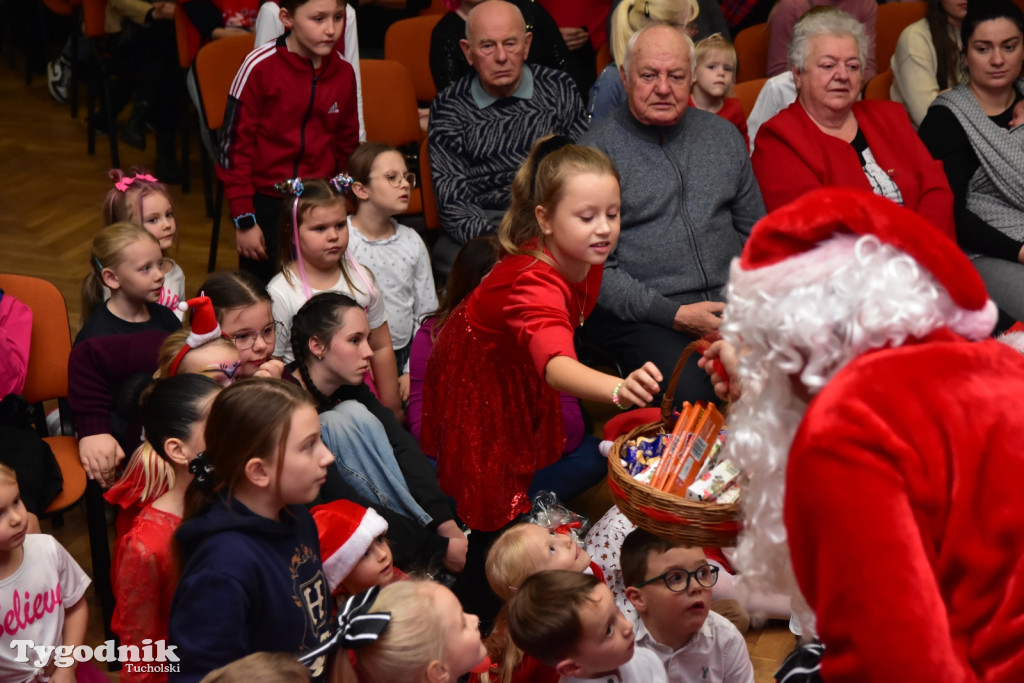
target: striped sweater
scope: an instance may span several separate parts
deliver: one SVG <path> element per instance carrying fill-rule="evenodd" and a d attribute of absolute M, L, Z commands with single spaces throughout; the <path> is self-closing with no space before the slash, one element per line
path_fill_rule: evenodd
<path fill-rule="evenodd" d="M 485 211 L 504 211 L 511 201 L 511 186 L 516 170 L 526 158 L 535 140 L 547 134 L 559 133 L 576 140 L 585 130 L 585 114 L 580 97 L 571 78 L 563 72 L 542 66 L 530 65 L 534 85 L 531 99 L 503 98 L 482 109 L 477 108 L 470 87 L 477 77 L 475 73 L 464 77 L 439 94 L 432 103 L 428 136 L 430 166 L 439 214 L 445 232 L 455 242 L 462 244 L 479 235 L 495 232 L 495 227 L 486 217 Z"/>

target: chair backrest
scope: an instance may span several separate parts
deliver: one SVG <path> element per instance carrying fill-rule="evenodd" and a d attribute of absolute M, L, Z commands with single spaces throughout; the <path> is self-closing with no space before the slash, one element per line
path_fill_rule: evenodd
<path fill-rule="evenodd" d="M 747 27 L 735 35 L 734 44 L 738 60 L 737 83 L 766 77 L 770 33 L 768 23 L 764 22 Z"/>
<path fill-rule="evenodd" d="M 416 98 L 419 102 L 428 103 L 436 96 L 437 91 L 430 68 L 429 56 L 432 31 L 442 17 L 442 14 L 426 14 L 424 15 L 400 20 L 392 24 L 386 31 L 384 53 L 385 59 L 400 62 L 408 69 L 414 88 Z"/>
<path fill-rule="evenodd" d="M 82 0 L 83 22 L 83 36 L 87 38 L 99 38 L 106 35 L 105 27 L 106 7 L 106 0 Z"/>
<path fill-rule="evenodd" d="M 207 126 L 211 130 L 218 130 L 223 124 L 228 97 L 233 80 L 246 57 L 254 48 L 254 34 L 245 35 L 231 36 L 212 41 L 200 49 L 196 56 L 195 71 L 203 111 Z"/>
<path fill-rule="evenodd" d="M 189 33 L 189 29 L 193 30 L 191 23 L 187 16 L 184 12 L 180 3 L 176 3 L 174 18 L 177 51 L 179 64 L 181 68 L 186 69 L 192 64 L 194 57 L 190 48 Z"/>
<path fill-rule="evenodd" d="M 878 6 L 877 17 L 875 57 L 878 73 L 888 70 L 900 35 L 906 27 L 925 16 L 927 9 L 927 2 L 892 2 Z"/>
<path fill-rule="evenodd" d="M 71 350 L 71 339 L 66 302 L 58 289 L 48 281 L 32 277 L 9 274 L 0 274 L 0 287 L 6 295 L 13 296 L 31 309 L 33 317 L 29 359 L 26 382 L 23 395 L 30 404 L 66 397 L 68 390 L 68 360 Z"/>
<path fill-rule="evenodd" d="M 363 101 L 363 112 L 367 140 L 401 147 L 419 143 L 423 136 L 419 122 L 418 105 L 408 70 L 402 63 L 390 60 L 375 60 L 360 60 Z"/>
<path fill-rule="evenodd" d="M 759 78 L 736 84 L 733 89 L 733 95 L 739 99 L 741 103 L 745 117 L 749 118 L 751 112 L 761 91 L 769 78 Z"/>
<path fill-rule="evenodd" d="M 602 45 L 598 50 L 596 56 L 596 71 L 598 75 L 602 72 L 607 65 L 612 63 L 613 61 L 610 44 L 610 41 Z"/>
<path fill-rule="evenodd" d="M 424 221 L 426 229 L 437 229 L 441 227 L 441 222 L 437 210 L 436 201 L 433 189 L 428 152 L 428 141 L 425 137 L 421 142 L 419 158 Z"/>
<path fill-rule="evenodd" d="M 864 99 L 869 100 L 890 100 L 890 90 L 894 80 L 894 72 L 890 69 L 878 74 L 869 81 L 864 90 Z"/>

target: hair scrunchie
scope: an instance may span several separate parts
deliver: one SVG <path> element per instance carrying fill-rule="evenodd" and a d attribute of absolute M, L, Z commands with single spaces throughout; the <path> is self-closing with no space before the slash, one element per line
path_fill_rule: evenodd
<path fill-rule="evenodd" d="M 274 186 L 282 195 L 298 197 L 303 194 L 304 188 L 301 178 L 296 177 L 275 184 Z"/>
<path fill-rule="evenodd" d="M 328 182 L 335 192 L 343 195 L 347 193 L 353 182 L 353 179 L 349 174 L 341 173 L 331 178 Z"/>
<path fill-rule="evenodd" d="M 338 614 L 338 629 L 330 639 L 315 649 L 301 655 L 298 661 L 307 664 L 340 646 L 348 649 L 358 649 L 376 641 L 390 622 L 391 616 L 390 612 L 370 613 L 380 591 L 380 586 L 374 586 L 366 591 L 348 598 Z"/>
<path fill-rule="evenodd" d="M 188 465 L 188 470 L 193 476 L 193 480 L 200 489 L 207 491 L 211 490 L 214 484 L 214 467 L 210 461 L 204 450 L 198 454 Z"/>

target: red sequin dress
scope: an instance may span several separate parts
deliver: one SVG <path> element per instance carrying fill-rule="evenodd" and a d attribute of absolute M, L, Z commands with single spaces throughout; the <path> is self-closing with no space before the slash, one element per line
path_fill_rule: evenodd
<path fill-rule="evenodd" d="M 577 284 L 569 281 L 553 266 L 528 255 L 505 256 L 446 322 L 432 350 L 426 373 L 422 439 L 423 452 L 436 458 L 441 489 L 456 500 L 456 513 L 472 530 L 496 531 L 530 508 L 527 491 L 535 472 L 559 459 L 565 439 L 558 393 L 544 381 L 545 365 L 556 356 L 576 358 L 572 332 L 595 307 L 604 266 L 592 266 L 586 278 Z"/>
<path fill-rule="evenodd" d="M 167 640 L 170 608 L 177 581 L 171 547 L 173 534 L 182 521 L 179 516 L 148 506 L 142 508 L 135 516 L 127 533 L 118 539 L 115 551 L 114 572 L 111 578 L 116 603 L 111 626 L 113 631 L 119 636 L 121 645 L 133 645 L 142 648 L 142 639 Z M 168 680 L 168 673 L 129 672 L 125 668 L 121 673 L 121 683 L 161 683 Z"/>

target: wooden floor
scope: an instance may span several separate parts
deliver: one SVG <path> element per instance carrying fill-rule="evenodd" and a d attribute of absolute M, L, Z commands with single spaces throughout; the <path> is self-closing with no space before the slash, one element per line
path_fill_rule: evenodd
<path fill-rule="evenodd" d="M 106 137 L 98 136 L 96 156 L 87 156 L 83 98 L 79 119 L 70 118 L 68 107 L 59 105 L 49 96 L 44 77 L 38 75 L 31 86 L 25 86 L 22 72 L 9 69 L 5 55 L 0 67 L 0 272 L 38 276 L 53 282 L 66 297 L 73 335 L 79 327 L 79 284 L 88 270 L 90 241 L 101 225 L 100 206 L 111 184 L 105 176 L 111 162 Z M 180 241 L 175 257 L 184 270 L 189 293 L 205 279 L 211 221 L 206 217 L 200 180 L 197 143 L 193 137 L 192 161 L 193 191 L 183 195 L 179 186 L 172 189 Z M 750 632 L 746 637 L 758 683 L 768 683 L 778 665 L 795 643 L 784 625 L 775 622 L 767 628 Z M 44 520 L 43 531 L 55 534 L 87 572 L 91 573 L 84 510 L 74 510 L 66 516 L 66 526 L 57 530 Z M 152 167 L 154 139 L 150 133 L 149 150 L 142 152 L 121 144 L 122 168 L 136 164 Z M 231 267 L 236 264 L 232 232 L 228 223 L 222 231 L 218 261 L 220 267 Z M 98 607 L 92 608 L 87 644 L 96 645 L 103 641 Z M 599 493 L 591 503 L 600 511 L 603 498 Z M 595 419 L 600 422 L 607 418 L 594 406 Z"/>

